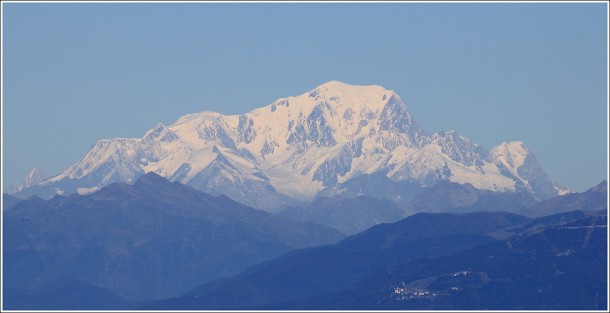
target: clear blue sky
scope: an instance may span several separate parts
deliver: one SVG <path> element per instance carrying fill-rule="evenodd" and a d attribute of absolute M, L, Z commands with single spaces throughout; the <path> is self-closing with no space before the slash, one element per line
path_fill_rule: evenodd
<path fill-rule="evenodd" d="M 377 84 L 396 91 L 405 100 L 414 117 L 426 131 L 453 130 L 488 148 L 511 139 L 524 141 L 554 181 L 582 192 L 607 177 L 607 7 L 605 3 L 536 3 L 474 4 L 469 3 L 335 4 L 221 4 L 197 3 L 180 4 L 158 3 L 132 4 L 35 4 L 3 3 L 3 183 L 15 186 L 33 166 L 55 175 L 79 159 L 100 138 L 139 137 L 159 122 L 170 124 L 182 115 L 202 111 L 215 111 L 226 114 L 244 113 L 284 96 L 297 95 L 327 81 L 338 80 L 353 84 Z"/>

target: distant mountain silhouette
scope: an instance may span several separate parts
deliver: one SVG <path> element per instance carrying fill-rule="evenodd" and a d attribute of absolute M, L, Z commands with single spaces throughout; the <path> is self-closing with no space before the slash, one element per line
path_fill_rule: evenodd
<path fill-rule="evenodd" d="M 530 221 L 528 217 L 502 212 L 478 212 L 465 214 L 432 213 L 422 213 L 413 215 L 395 223 L 378 225 L 333 245 L 293 251 L 273 260 L 255 266 L 235 277 L 210 283 L 197 288 L 181 297 L 157 302 L 143 308 L 147 309 L 237 309 L 265 308 L 265 304 L 312 297 L 347 288 L 375 272 L 414 260 L 450 254 L 494 241 L 496 234 L 507 236 L 501 231 Z"/>
<path fill-rule="evenodd" d="M 280 257 L 254 266 L 239 275 L 205 284 L 179 297 L 153 302 L 141 308 L 148 309 L 196 310 L 201 309 L 279 309 L 286 310 L 317 309 L 321 310 L 396 309 L 604 309 L 607 295 L 606 267 L 607 245 L 607 211 L 605 193 L 604 183 L 583 193 L 558 197 L 542 203 L 535 202 L 534 210 L 561 211 L 575 207 L 582 209 L 534 218 L 507 212 L 431 213 L 418 213 L 391 224 L 381 224 L 345 239 L 337 244 L 292 251 Z M 486 196 L 478 194 L 475 203 Z"/>
<path fill-rule="evenodd" d="M 329 191 L 327 196 L 319 197 L 307 205 L 286 207 L 280 214 L 296 221 L 309 221 L 329 226 L 349 235 L 357 233 L 377 224 L 393 222 L 417 212 L 427 212 L 431 213 L 450 212 L 460 213 L 486 211 L 498 211 L 509 212 L 532 217 L 537 217 L 575 210 L 600 210 L 604 208 L 607 195 L 607 182 L 603 182 L 583 193 L 573 193 L 539 202 L 528 192 L 495 192 L 477 189 L 469 184 L 461 184 L 444 181 L 439 182 L 426 188 L 420 187 L 414 195 L 415 190 L 403 182 L 401 186 L 406 190 L 407 195 L 401 199 L 384 200 L 388 195 L 382 193 L 384 187 L 396 191 L 395 187 L 400 183 L 387 183 L 387 177 L 377 174 L 366 176 L 373 181 L 366 186 L 372 188 L 373 192 L 366 192 L 379 197 L 350 194 L 349 189 L 341 189 L 342 193 L 334 194 Z M 379 182 L 379 186 L 374 185 Z"/>
<path fill-rule="evenodd" d="M 572 221 L 530 230 L 509 240 L 492 243 L 454 254 L 434 259 L 423 259 L 411 262 L 374 274 L 345 290 L 313 299 L 270 305 L 266 308 L 317 309 L 329 310 L 333 309 L 384 310 L 607 310 L 608 283 L 607 278 L 607 215 L 595 215 Z"/>
<path fill-rule="evenodd" d="M 130 301 L 149 300 L 179 295 L 206 281 L 235 274 L 252 265 L 272 258 L 293 249 L 332 243 L 342 239 L 343 235 L 331 228 L 311 223 L 296 223 L 283 217 L 250 208 L 223 196 L 215 197 L 178 183 L 171 183 L 153 172 L 140 177 L 133 185 L 122 183 L 112 184 L 92 194 L 84 196 L 74 194 L 67 197 L 57 196 L 47 201 L 33 197 L 19 203 L 5 213 L 3 222 L 4 258 L 4 286 L 12 289 L 35 290 L 56 279 L 73 279 L 108 290 Z"/>
<path fill-rule="evenodd" d="M 57 279 L 46 284 L 34 290 L 13 290 L 5 286 L 4 293 L 4 309 L 15 310 L 116 310 L 130 308 L 137 306 L 137 303 L 131 303 L 123 298 L 103 288 L 96 287 L 78 280 L 70 279 Z"/>
<path fill-rule="evenodd" d="M 46 200 L 33 196 L 20 202 L 7 197 L 3 221 L 4 299 L 8 309 L 129 309 L 133 308 L 174 310 L 227 309 L 604 309 L 607 297 L 606 265 L 607 247 L 607 181 L 584 192 L 560 196 L 539 203 L 526 193 L 497 193 L 478 190 L 470 186 L 444 182 L 426 188 L 411 201 L 419 210 L 449 210 L 453 213 L 418 213 L 391 224 L 379 224 L 347 238 L 332 228 L 310 222 L 294 222 L 279 214 L 271 214 L 242 205 L 224 196 L 215 197 L 148 172 L 131 185 L 116 182 L 88 195 L 59 196 Z M 304 208 L 284 211 L 294 219 L 322 222 L 346 232 L 354 232 L 406 213 L 391 202 L 362 196 L 351 199 L 335 195 Z M 537 218 L 497 210 L 520 212 Z"/>
<path fill-rule="evenodd" d="M 577 210 L 600 210 L 606 208 L 607 188 L 607 181 L 602 182 L 596 186 L 582 193 L 572 193 L 551 198 L 540 202 L 534 199 L 531 194 L 524 192 L 492 192 L 485 190 L 479 190 L 468 184 L 460 184 L 442 181 L 434 185 L 424 189 L 421 193 L 417 194 L 407 206 L 410 211 L 419 212 L 462 212 L 489 211 L 506 211 L 533 217 L 537 217 Z"/>
<path fill-rule="evenodd" d="M 536 207 L 536 212 L 541 215 L 545 215 L 576 210 L 588 210 L 593 211 L 607 209 L 607 189 L 608 183 L 605 179 L 604 181 L 582 193 L 572 193 L 548 199 L 539 203 Z"/>
<path fill-rule="evenodd" d="M 19 198 L 6 193 L 3 193 L 2 196 L 2 210 L 5 211 L 9 210 L 16 204 L 22 200 L 22 199 Z"/>
<path fill-rule="evenodd" d="M 279 213 L 284 216 L 296 221 L 308 221 L 318 223 L 335 228 L 345 234 L 350 235 L 360 232 L 380 223 L 387 223 L 397 221 L 407 216 L 407 212 L 399 207 L 394 203 L 388 200 L 377 199 L 364 196 L 360 196 L 353 198 L 346 198 L 338 196 L 317 198 L 308 207 L 290 207 Z"/>

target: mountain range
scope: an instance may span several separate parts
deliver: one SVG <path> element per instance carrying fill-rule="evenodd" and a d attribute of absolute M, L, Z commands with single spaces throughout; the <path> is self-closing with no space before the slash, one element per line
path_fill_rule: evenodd
<path fill-rule="evenodd" d="M 187 291 L 202 282 L 236 274 L 254 264 L 273 258 L 293 249 L 332 243 L 345 237 L 333 228 L 311 223 L 297 223 L 278 215 L 274 215 L 242 205 L 224 196 L 213 196 L 175 182 L 170 182 L 154 173 L 147 173 L 132 184 L 114 183 L 88 195 L 57 196 L 50 200 L 44 200 L 34 196 L 17 203 L 3 212 L 3 241 L 4 287 L 20 292 L 36 290 L 55 281 L 75 281 L 100 288 L 130 301 L 140 301 L 175 296 Z"/>
<path fill-rule="evenodd" d="M 176 182 L 171 182 L 152 172 L 141 176 L 132 184 L 114 183 L 88 195 L 57 196 L 47 201 L 33 195 L 25 201 L 3 194 L 3 220 L 4 308 L 29 310 L 42 309 L 80 310 L 85 309 L 193 309 L 348 308 L 353 306 L 342 294 L 336 297 L 343 302 L 331 303 L 335 294 L 356 288 L 365 280 L 377 281 L 378 273 L 415 262 L 456 254 L 499 241 L 505 242 L 550 227 L 558 226 L 606 213 L 607 185 L 606 181 L 583 193 L 575 193 L 535 202 L 540 212 L 578 210 L 554 215 L 534 218 L 507 212 L 417 213 L 403 219 L 398 216 L 404 213 L 393 202 L 360 196 L 355 198 L 319 198 L 306 208 L 289 208 L 277 215 L 247 207 L 224 196 L 213 196 Z M 429 198 L 438 209 L 443 205 L 458 212 L 500 203 L 497 209 L 509 208 L 512 194 L 500 193 L 490 198 L 488 194 L 474 194 L 478 199 L 472 204 L 472 195 L 466 196 L 467 202 L 449 192 L 448 201 L 436 201 L 435 195 L 445 188 L 470 188 L 463 185 L 442 182 L 424 190 L 415 200 L 419 203 Z M 317 221 L 353 235 L 341 241 L 344 235 L 332 228 L 311 222 Z M 585 307 L 592 307 L 590 294 L 585 294 Z M 599 250 L 595 260 L 584 260 L 599 262 L 606 250 Z M 478 250 L 473 250 L 481 258 L 493 257 Z M 597 263 L 592 263 L 586 270 L 599 271 Z M 572 232 L 557 237 L 572 241 Z M 398 219 L 393 223 L 380 223 L 379 219 Z M 401 288 L 403 282 L 391 281 L 394 287 Z M 285 217 L 310 221 L 293 222 Z M 362 298 L 373 291 L 364 289 Z M 393 302 L 377 308 L 393 307 Z M 433 277 L 446 277 L 447 271 Z M 376 307 L 370 303 L 362 307 Z M 356 229 L 371 227 L 361 232 Z"/>
<path fill-rule="evenodd" d="M 590 211 L 602 210 L 606 208 L 607 186 L 606 180 L 582 193 L 571 193 L 540 201 L 536 200 L 529 192 L 497 192 L 476 189 L 471 184 L 460 184 L 445 181 L 441 181 L 429 187 L 419 187 L 417 193 L 408 197 L 403 197 L 400 205 L 393 201 L 362 196 L 349 197 L 348 195 L 320 196 L 307 205 L 299 206 L 290 206 L 280 211 L 280 214 L 292 220 L 301 222 L 308 221 L 332 227 L 347 235 L 352 235 L 365 230 L 379 223 L 391 223 L 418 212 L 438 213 L 443 212 L 461 213 L 483 211 L 501 211 L 514 213 L 532 217 L 537 217 L 575 210 Z"/>
<path fill-rule="evenodd" d="M 80 160 L 61 173 L 42 180 L 32 180 L 14 195 L 24 198 L 33 195 L 48 199 L 55 195 L 88 194 L 114 182 L 133 182 L 142 174 L 152 171 L 172 181 L 177 181 L 214 195 L 223 194 L 234 200 L 259 209 L 271 210 L 311 201 L 318 195 L 327 197 L 338 195 L 353 197 L 360 195 L 389 200 L 402 204 L 402 198 L 415 194 L 419 189 L 443 181 L 472 185 L 476 189 L 503 192 L 527 192 L 540 201 L 568 191 L 553 184 L 524 142 L 506 142 L 490 149 L 486 149 L 453 131 L 428 133 L 415 121 L 401 97 L 394 92 L 379 86 L 357 86 L 332 80 L 298 96 L 281 98 L 268 105 L 245 114 L 228 116 L 212 112 L 202 112 L 183 116 L 170 126 L 158 124 L 141 138 L 118 138 L 98 141 Z M 383 184 L 371 189 L 370 177 Z"/>
<path fill-rule="evenodd" d="M 607 211 L 574 211 L 534 219 L 506 212 L 440 213 L 419 213 L 395 223 L 378 225 L 333 245 L 292 251 L 278 258 L 254 266 L 237 276 L 205 284 L 179 297 L 147 304 L 141 309 L 208 310 L 325 310 L 486 309 L 506 310 L 519 309 L 605 309 L 607 300 Z"/>
<path fill-rule="evenodd" d="M 606 210 L 576 218 L 577 214 L 562 214 L 565 218 L 561 223 L 541 225 L 534 221 L 535 226 L 507 240 L 494 242 L 446 256 L 416 260 L 378 272 L 343 290 L 311 299 L 267 305 L 266 308 L 367 310 L 599 310 L 604 311 L 608 309 L 607 224 Z"/>
<path fill-rule="evenodd" d="M 373 310 L 490 309 L 607 309 L 607 180 L 579 194 L 554 184 L 522 141 L 505 142 L 487 149 L 452 131 L 427 133 L 413 118 L 405 103 L 396 93 L 379 86 L 355 86 L 332 80 L 300 95 L 280 99 L 248 113 L 228 116 L 213 112 L 202 112 L 183 116 L 170 126 L 159 124 L 139 138 L 119 138 L 97 141 L 79 161 L 55 176 L 33 169 L 22 183 L 2 195 L 3 285 L 2 309 L 23 310 L 154 310 L 288 310 L 369 309 Z"/>

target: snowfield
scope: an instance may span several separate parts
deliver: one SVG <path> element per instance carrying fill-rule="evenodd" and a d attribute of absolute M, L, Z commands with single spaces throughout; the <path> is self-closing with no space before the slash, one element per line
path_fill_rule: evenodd
<path fill-rule="evenodd" d="M 129 182 L 146 172 L 153 171 L 171 180 L 180 182 L 214 194 L 225 194 L 236 200 L 261 209 L 271 209 L 294 200 L 311 200 L 319 192 L 364 174 L 383 172 L 392 180 L 414 182 L 426 186 L 441 180 L 472 184 L 475 188 L 496 191 L 528 191 L 542 199 L 567 191 L 552 184 L 524 143 L 517 141 L 504 143 L 487 150 L 452 131 L 429 134 L 416 123 L 403 100 L 394 92 L 379 86 L 359 86 L 331 81 L 298 96 L 279 99 L 270 104 L 245 114 L 228 116 L 213 112 L 203 112 L 185 115 L 169 126 L 158 124 L 141 138 L 120 138 L 98 141 L 83 158 L 60 174 L 24 188 L 26 192 L 49 196 L 57 188 L 66 192 L 88 193 L 114 182 Z"/>

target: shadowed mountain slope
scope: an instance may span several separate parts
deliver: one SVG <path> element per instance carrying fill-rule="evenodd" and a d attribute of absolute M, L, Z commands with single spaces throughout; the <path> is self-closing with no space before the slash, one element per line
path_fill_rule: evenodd
<path fill-rule="evenodd" d="M 501 212 L 490 213 L 484 212 L 463 214 L 438 214 L 422 213 L 414 215 L 392 224 L 381 224 L 333 245 L 293 251 L 273 260 L 254 266 L 238 276 L 213 282 L 197 288 L 181 297 L 157 302 L 145 307 L 147 309 L 241 309 L 257 307 L 283 300 L 295 300 L 316 296 L 346 288 L 375 272 L 420 258 L 441 256 L 463 250 L 494 241 L 495 234 L 507 235 L 498 231 L 517 226 L 531 220 L 527 217 Z"/>
<path fill-rule="evenodd" d="M 130 300 L 157 299 L 181 294 L 201 283 L 225 276 L 233 275 L 252 265 L 272 258 L 293 249 L 332 243 L 344 237 L 333 229 L 318 224 L 293 222 L 283 217 L 250 208 L 223 196 L 215 197 L 177 183 L 172 183 L 151 172 L 140 177 L 132 186 L 122 183 L 112 184 L 92 194 L 84 196 L 74 194 L 67 197 L 58 196 L 48 201 L 33 197 L 18 204 L 5 214 L 3 222 L 4 258 L 4 286 L 14 289 L 34 289 L 56 279 L 75 279 L 110 291 Z"/>

